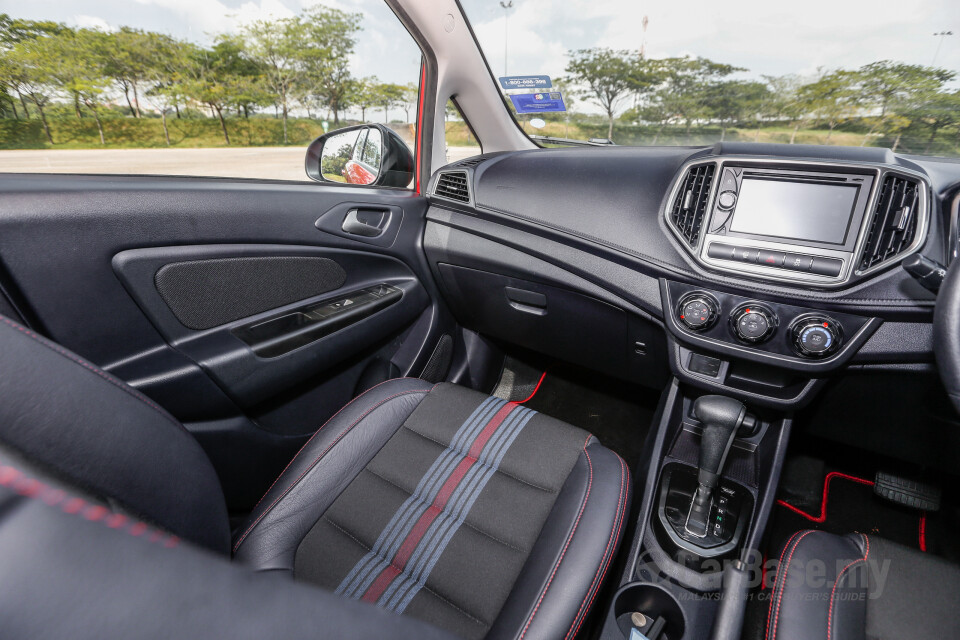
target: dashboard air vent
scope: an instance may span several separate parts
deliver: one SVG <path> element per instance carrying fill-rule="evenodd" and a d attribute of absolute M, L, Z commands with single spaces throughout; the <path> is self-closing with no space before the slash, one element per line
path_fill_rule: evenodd
<path fill-rule="evenodd" d="M 468 158 L 456 163 L 456 166 L 461 167 L 470 167 L 475 166 L 487 159 L 482 156 L 476 156 L 474 157 Z"/>
<path fill-rule="evenodd" d="M 859 270 L 863 271 L 898 256 L 912 244 L 916 236 L 920 212 L 919 208 L 921 200 L 919 182 L 899 175 L 888 174 L 884 179 L 870 225 L 859 266 Z"/>
<path fill-rule="evenodd" d="M 454 171 L 441 173 L 436 184 L 433 195 L 465 203 L 469 203 L 470 199 L 469 194 L 467 174 L 463 171 Z"/>
<path fill-rule="evenodd" d="M 706 213 L 710 190 L 715 171 L 715 164 L 705 164 L 689 168 L 673 203 L 671 213 L 671 220 L 676 228 L 692 247 L 697 246 Z"/>

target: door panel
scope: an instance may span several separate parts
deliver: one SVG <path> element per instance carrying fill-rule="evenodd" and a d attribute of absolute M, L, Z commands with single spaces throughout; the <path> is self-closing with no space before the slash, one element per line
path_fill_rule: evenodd
<path fill-rule="evenodd" d="M 232 510 L 249 509 L 306 438 L 357 392 L 386 375 L 420 375 L 442 336 L 451 334 L 454 322 L 441 305 L 421 248 L 426 200 L 409 191 L 276 182 L 161 177 L 5 175 L 0 176 L 0 249 L 6 288 L 21 304 L 37 330 L 113 373 L 158 401 L 194 432 L 215 463 Z M 169 264 L 219 261 L 179 268 L 185 281 L 166 289 L 167 301 L 157 287 L 157 273 Z M 349 233 L 380 223 L 384 232 L 378 236 Z M 352 212 L 364 227 L 344 223 Z"/>

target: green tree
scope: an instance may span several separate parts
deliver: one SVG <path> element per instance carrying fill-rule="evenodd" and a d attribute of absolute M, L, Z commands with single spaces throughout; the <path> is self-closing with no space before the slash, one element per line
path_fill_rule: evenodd
<path fill-rule="evenodd" d="M 366 123 L 366 110 L 379 104 L 379 90 L 380 82 L 374 75 L 354 81 L 351 86 L 350 101 L 353 105 L 361 110 L 361 121 Z"/>
<path fill-rule="evenodd" d="M 123 93 L 131 115 L 137 118 L 142 117 L 139 98 L 141 86 L 148 78 L 151 66 L 157 55 L 155 48 L 158 44 L 157 34 L 122 26 L 118 31 L 107 34 L 105 44 L 105 71 L 116 83 Z"/>
<path fill-rule="evenodd" d="M 384 122 L 389 124 L 389 109 L 394 106 L 399 106 L 402 102 L 404 98 L 405 86 L 393 83 L 382 83 L 376 86 L 376 93 L 377 105 L 384 109 Z"/>
<path fill-rule="evenodd" d="M 754 117 L 761 111 L 764 100 L 767 96 L 768 90 L 765 84 L 756 81 L 726 80 L 711 85 L 705 88 L 705 99 L 707 103 L 709 114 L 721 122 L 721 141 L 725 140 L 727 130 L 730 125 Z"/>
<path fill-rule="evenodd" d="M 50 35 L 54 35 L 68 29 L 64 24 L 51 21 L 35 21 L 11 18 L 8 14 L 0 13 L 0 89 L 16 93 L 26 118 L 30 119 L 30 112 L 27 106 L 27 99 L 21 87 L 28 79 L 28 71 L 22 67 L 22 60 L 11 59 L 7 54 L 19 44 Z"/>
<path fill-rule="evenodd" d="M 733 73 L 747 70 L 736 66 L 715 62 L 706 58 L 681 57 L 660 60 L 665 77 L 665 82 L 659 93 L 658 98 L 663 104 L 663 108 L 685 123 L 688 138 L 693 121 L 709 116 L 710 112 L 708 93 L 708 88 Z"/>
<path fill-rule="evenodd" d="M 818 122 L 825 122 L 828 127 L 828 134 L 826 140 L 829 141 L 836 126 L 850 119 L 859 111 L 859 94 L 857 88 L 857 75 L 853 72 L 841 70 L 831 72 L 825 73 L 817 80 L 811 83 L 803 85 L 799 90 L 799 98 L 804 107 L 805 111 L 811 113 Z"/>
<path fill-rule="evenodd" d="M 241 33 L 244 43 L 244 47 L 250 59 L 262 68 L 264 82 L 272 93 L 280 110 L 283 123 L 283 143 L 287 143 L 287 122 L 290 104 L 295 84 L 302 79 L 304 72 L 302 63 L 303 49 L 310 49 L 309 37 L 303 21 L 299 16 L 272 20 L 257 20 L 245 26 Z"/>
<path fill-rule="evenodd" d="M 351 13 L 318 5 L 304 12 L 302 20 L 304 27 L 304 40 L 301 44 L 299 61 L 305 73 L 305 80 L 310 86 L 310 92 L 320 98 L 332 113 L 334 125 L 340 124 L 340 115 L 349 105 L 354 83 L 349 67 L 349 61 L 356 44 L 356 35 L 361 29 L 361 14 Z"/>
<path fill-rule="evenodd" d="M 597 47 L 593 48 L 575 50 L 568 53 L 570 59 L 565 70 L 567 74 L 565 80 L 575 87 L 575 94 L 592 102 L 603 109 L 608 121 L 608 139 L 612 139 L 614 121 L 624 101 L 634 89 L 633 68 L 631 61 L 636 55 L 629 51 Z"/>
<path fill-rule="evenodd" d="M 100 115 L 111 81 L 106 67 L 112 49 L 109 35 L 101 31 L 88 29 L 80 29 L 75 31 L 67 31 L 35 41 L 35 50 L 40 60 L 45 60 L 50 78 L 58 88 L 73 96 L 77 110 L 81 103 L 93 114 L 102 146 L 106 144 L 102 119 Z"/>
<path fill-rule="evenodd" d="M 762 76 L 768 88 L 768 97 L 763 105 L 764 115 L 777 120 L 786 120 L 791 123 L 792 129 L 789 144 L 794 144 L 798 132 L 803 123 L 804 111 L 804 105 L 799 95 L 799 90 L 802 84 L 798 76 L 790 74 L 782 76 L 776 76 L 766 75 Z"/>

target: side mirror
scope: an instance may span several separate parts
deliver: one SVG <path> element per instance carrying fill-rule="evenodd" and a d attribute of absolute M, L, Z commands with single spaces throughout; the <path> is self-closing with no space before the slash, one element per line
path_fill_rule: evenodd
<path fill-rule="evenodd" d="M 407 187 L 414 178 L 414 158 L 408 147 L 396 132 L 382 124 L 367 124 L 338 129 L 317 138 L 308 146 L 305 163 L 306 172 L 309 178 L 319 182 L 374 186 Z"/>

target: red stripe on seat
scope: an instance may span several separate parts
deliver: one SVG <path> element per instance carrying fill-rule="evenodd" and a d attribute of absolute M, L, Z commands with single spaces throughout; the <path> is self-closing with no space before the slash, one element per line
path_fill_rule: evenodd
<path fill-rule="evenodd" d="M 477 461 L 487 443 L 508 416 L 519 404 L 510 402 L 504 405 L 490 420 L 474 441 L 465 457 L 450 474 L 438 492 L 432 504 L 419 518 L 401 545 L 391 562 L 376 578 L 361 598 L 363 601 L 375 603 L 405 567 L 410 558 L 434 521 L 439 515 L 454 492 L 469 470 Z"/>

